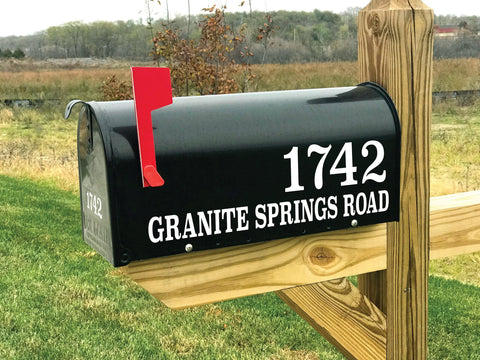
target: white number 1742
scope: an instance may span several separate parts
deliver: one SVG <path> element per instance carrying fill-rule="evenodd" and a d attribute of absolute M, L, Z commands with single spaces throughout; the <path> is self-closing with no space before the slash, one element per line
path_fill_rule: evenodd
<path fill-rule="evenodd" d="M 329 175 L 344 175 L 344 180 L 339 184 L 343 186 L 357 185 L 358 181 L 354 178 L 358 168 L 354 164 L 352 142 L 346 142 L 341 149 L 329 171 Z M 376 168 L 383 162 L 384 156 L 384 147 L 379 141 L 373 140 L 369 140 L 363 146 L 361 150 L 362 157 L 366 158 L 369 154 L 369 148 L 373 147 L 376 152 L 376 157 L 366 170 L 362 178 L 362 184 L 369 180 L 380 183 L 385 181 L 386 177 L 386 171 L 379 173 L 375 172 Z M 315 144 L 311 144 L 306 151 L 309 158 L 318 155 L 320 156 L 318 164 L 315 171 L 314 180 L 315 189 L 319 190 L 323 188 L 324 178 L 324 165 L 327 157 L 332 149 L 332 145 L 325 147 Z M 289 153 L 285 154 L 284 159 L 290 160 L 290 186 L 285 188 L 285 192 L 289 192 L 304 191 L 304 186 L 300 185 L 299 170 L 299 148 L 294 146 Z M 340 162 L 344 158 L 344 167 L 339 166 Z"/>
<path fill-rule="evenodd" d="M 101 219 L 103 218 L 102 213 L 102 201 L 100 197 L 91 193 L 90 191 L 87 191 L 86 194 L 87 205 L 87 209 L 94 213 L 97 216 Z"/>

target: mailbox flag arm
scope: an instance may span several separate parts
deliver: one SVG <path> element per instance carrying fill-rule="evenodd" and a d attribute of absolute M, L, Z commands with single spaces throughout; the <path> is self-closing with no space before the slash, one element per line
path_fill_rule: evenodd
<path fill-rule="evenodd" d="M 170 78 L 170 72 L 168 68 L 136 67 L 132 67 L 131 70 L 136 120 L 143 187 L 155 187 L 164 185 L 164 180 L 157 170 L 151 113 L 152 111 L 172 103 L 172 92 Z"/>

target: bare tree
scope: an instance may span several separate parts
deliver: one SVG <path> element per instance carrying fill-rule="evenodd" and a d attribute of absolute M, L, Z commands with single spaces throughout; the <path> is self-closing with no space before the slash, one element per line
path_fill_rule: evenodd
<path fill-rule="evenodd" d="M 150 3 L 154 1 L 155 0 L 145 0 L 146 9 L 147 15 L 147 21 L 146 19 L 147 24 L 147 28 L 150 32 L 150 34 L 152 42 L 154 41 L 155 34 L 153 28 L 153 13 L 152 8 Z M 157 66 L 161 66 L 160 65 L 159 59 L 156 59 L 156 62 Z M 153 53 L 155 50 L 155 46 L 153 46 L 152 49 Z M 160 1 L 158 1 L 158 4 L 160 4 Z"/>
<path fill-rule="evenodd" d="M 187 37 L 190 38 L 190 30 L 191 18 L 190 1 L 191 0 L 188 0 L 188 12 L 187 29 Z"/>
<path fill-rule="evenodd" d="M 166 7 L 167 17 L 167 22 L 170 22 L 169 17 L 169 11 L 168 0 L 165 0 Z M 160 1 L 157 2 L 160 4 Z"/>

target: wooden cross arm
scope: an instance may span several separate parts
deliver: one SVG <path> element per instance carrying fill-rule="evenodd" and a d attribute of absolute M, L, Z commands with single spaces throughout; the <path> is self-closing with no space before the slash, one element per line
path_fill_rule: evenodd
<path fill-rule="evenodd" d="M 173 309 L 179 309 L 272 291 L 276 291 L 298 286 L 386 269 L 386 224 L 369 226 L 241 246 L 134 262 L 123 268 L 124 273 L 143 287 L 154 296 Z M 480 251 L 480 191 L 433 198 L 431 202 L 431 220 L 430 258 L 433 259 Z"/>

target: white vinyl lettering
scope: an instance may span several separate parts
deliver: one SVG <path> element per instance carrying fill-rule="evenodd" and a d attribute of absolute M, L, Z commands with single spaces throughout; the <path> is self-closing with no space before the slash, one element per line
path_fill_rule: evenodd
<path fill-rule="evenodd" d="M 389 195 L 388 191 L 384 190 L 380 190 L 379 193 L 379 207 L 378 212 L 384 212 L 388 210 L 389 206 Z"/>
<path fill-rule="evenodd" d="M 317 221 L 322 221 L 326 219 L 326 216 L 327 210 L 325 207 L 325 198 L 321 197 L 319 197 L 315 202 L 315 208 L 314 206 L 315 212 L 315 217 Z"/>
<path fill-rule="evenodd" d="M 357 167 L 353 166 L 353 158 L 352 143 L 350 142 L 346 142 L 343 147 L 330 170 L 330 175 L 345 174 L 345 180 L 341 182 L 341 186 L 357 185 L 355 184 L 359 183 L 354 179 L 354 175 L 357 170 Z M 345 160 L 345 167 L 338 167 L 342 156 Z"/>
<path fill-rule="evenodd" d="M 236 208 L 237 214 L 237 231 L 247 231 L 249 227 L 249 223 L 247 219 L 248 211 L 248 206 L 243 206 L 245 207 L 240 207 Z"/>
<path fill-rule="evenodd" d="M 204 236 L 204 231 L 207 236 L 212 234 L 212 215 L 213 211 L 209 210 L 211 211 L 207 211 L 208 216 L 208 220 L 205 214 L 205 212 L 197 212 L 197 214 L 199 221 L 199 228 L 198 235 L 199 237 Z"/>
<path fill-rule="evenodd" d="M 291 173 L 290 184 L 291 184 L 289 187 L 285 188 L 285 192 L 303 191 L 304 187 L 299 184 L 299 172 L 298 151 L 298 147 L 292 147 L 291 151 L 287 154 L 284 155 L 284 159 L 290 159 L 290 175 Z"/>
<path fill-rule="evenodd" d="M 266 227 L 267 222 L 267 218 L 265 214 L 266 209 L 266 205 L 264 204 L 260 204 L 256 206 L 255 211 L 256 220 L 255 223 L 255 228 L 258 229 L 262 229 Z"/>
<path fill-rule="evenodd" d="M 181 238 L 181 235 L 178 228 L 179 222 L 179 217 L 176 215 L 168 215 L 164 217 L 165 219 L 165 224 L 167 231 L 167 235 L 165 239 L 165 241 L 177 240 Z"/>
<path fill-rule="evenodd" d="M 347 194 L 343 196 L 344 198 L 344 213 L 343 215 L 344 217 L 355 216 L 354 203 L 354 195 L 350 194 Z"/>
<path fill-rule="evenodd" d="M 328 219 L 334 219 L 338 216 L 337 197 L 338 196 L 330 196 L 328 199 Z"/>
<path fill-rule="evenodd" d="M 284 225 L 291 224 L 293 223 L 293 219 L 291 216 L 292 204 L 289 202 L 282 202 L 278 205 L 280 205 L 280 209 L 281 215 L 280 214 L 281 220 L 280 225 Z"/>
<path fill-rule="evenodd" d="M 357 194 L 356 199 L 356 210 L 357 214 L 361 216 L 364 215 L 367 209 L 367 198 L 365 193 L 361 192 Z"/>
<path fill-rule="evenodd" d="M 382 167 L 385 156 L 384 144 L 376 140 L 369 140 L 354 147 L 353 142 L 336 143 L 325 146 L 310 144 L 306 149 L 294 145 L 282 158 L 289 161 L 289 186 L 283 189 L 285 193 L 304 191 L 308 184 L 309 197 L 293 199 L 291 193 L 283 199 L 248 206 L 230 207 L 201 211 L 185 212 L 181 214 L 156 215 L 150 218 L 146 227 L 149 240 L 156 244 L 170 241 L 191 239 L 203 237 L 213 237 L 236 232 L 259 230 L 277 235 L 282 232 L 271 231 L 271 228 L 292 226 L 286 233 L 292 233 L 292 229 L 301 232 L 336 228 L 338 224 L 331 222 L 339 217 L 351 218 L 385 212 L 390 208 L 390 193 L 386 190 L 376 190 L 371 183 L 360 190 L 348 187 L 368 182 L 382 183 L 386 181 L 388 171 Z M 101 197 L 86 190 L 83 206 L 85 219 L 103 218 Z M 254 241 L 262 240 L 264 235 L 256 237 L 257 233 L 248 233 L 248 238 Z M 305 172 L 301 172 L 300 164 L 306 164 Z M 354 154 L 354 149 L 361 149 L 361 154 Z M 324 222 L 323 228 L 316 223 Z M 313 224 L 304 227 L 300 224 Z"/>
<path fill-rule="evenodd" d="M 87 191 L 85 195 L 86 195 L 86 208 L 99 218 L 103 220 L 102 209 L 102 201 L 100 197 L 94 194 L 93 194 L 89 191 Z"/>
<path fill-rule="evenodd" d="M 311 157 L 312 153 L 316 153 L 322 155 L 316 169 L 314 179 L 314 183 L 317 190 L 321 190 L 323 186 L 323 169 L 326 158 L 332 147 L 330 144 L 328 147 L 323 147 L 315 144 L 311 144 L 313 145 L 310 145 L 307 151 L 307 157 Z"/>
<path fill-rule="evenodd" d="M 193 220 L 192 214 L 191 213 L 187 213 L 185 220 L 184 229 L 182 238 L 185 239 L 194 237 L 198 237 L 197 236 L 195 229 L 195 226 Z"/>
<path fill-rule="evenodd" d="M 267 227 L 274 227 L 275 225 L 273 221 L 273 219 L 277 217 L 279 213 L 279 205 L 276 203 L 269 203 L 268 205 L 267 203 L 268 215 L 268 222 Z"/>
<path fill-rule="evenodd" d="M 228 233 L 232 232 L 232 217 L 234 216 L 235 212 L 235 208 L 229 208 L 227 209 L 223 209 L 222 212 L 222 219 L 226 219 L 226 228 L 225 232 Z"/>
<path fill-rule="evenodd" d="M 374 191 L 367 193 L 361 192 L 357 194 L 347 194 L 343 195 L 344 210 L 343 217 L 361 216 L 365 214 L 370 214 L 381 213 L 387 211 L 389 207 L 389 195 L 388 191 L 384 190 L 380 190 L 378 191 Z"/>
<path fill-rule="evenodd" d="M 341 187 L 350 186 L 359 184 L 355 177 L 358 170 L 355 162 L 352 142 L 345 142 L 340 150 L 336 155 L 335 159 L 328 172 L 329 175 L 344 175 L 344 180 L 339 182 Z M 386 180 L 386 170 L 380 168 L 385 156 L 385 151 L 382 143 L 376 140 L 368 140 L 363 145 L 361 149 L 361 156 L 366 159 L 370 153 L 369 149 L 374 147 L 376 156 L 363 173 L 362 184 L 371 181 L 381 183 Z M 306 154 L 308 158 L 314 157 L 314 153 L 320 155 L 313 178 L 313 184 L 317 190 L 323 189 L 325 180 L 325 166 L 327 158 L 335 155 L 332 145 L 324 146 L 316 144 L 310 144 Z M 299 147 L 293 146 L 289 152 L 282 157 L 290 161 L 290 186 L 285 188 L 285 192 L 289 192 L 304 191 L 305 187 L 300 184 L 300 160 Z"/>
<path fill-rule="evenodd" d="M 369 146 L 373 146 L 376 150 L 376 157 L 374 161 L 366 170 L 363 177 L 362 184 L 369 180 L 371 180 L 380 183 L 385 181 L 386 177 L 386 173 L 385 169 L 381 174 L 372 173 L 372 171 L 376 169 L 383 161 L 384 157 L 384 149 L 383 145 L 379 142 L 375 140 L 372 140 L 365 143 L 362 148 L 362 156 L 367 157 L 369 153 L 368 148 Z"/>
<path fill-rule="evenodd" d="M 161 217 L 157 217 L 155 216 L 150 219 L 148 226 L 148 233 L 150 241 L 154 243 L 162 242 L 163 241 L 163 237 L 164 229 L 161 227 L 162 223 L 162 219 Z"/>

